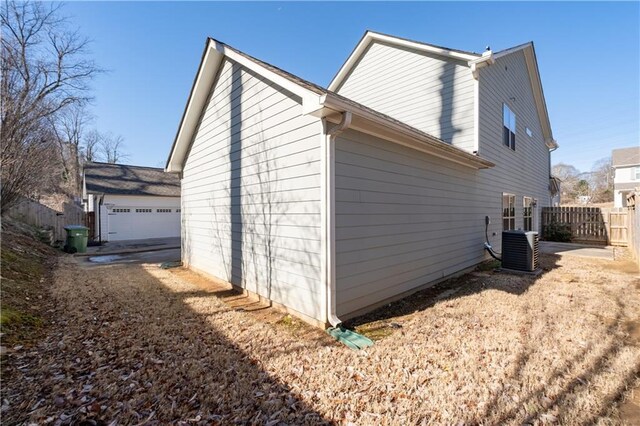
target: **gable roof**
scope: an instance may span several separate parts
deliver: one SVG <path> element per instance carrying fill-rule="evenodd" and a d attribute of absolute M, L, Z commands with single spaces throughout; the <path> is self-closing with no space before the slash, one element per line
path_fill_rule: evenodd
<path fill-rule="evenodd" d="M 612 167 L 619 167 L 640 165 L 640 147 L 631 147 L 627 148 L 614 149 L 612 152 Z"/>
<path fill-rule="evenodd" d="M 334 91 L 338 90 L 344 80 L 349 74 L 370 45 L 375 42 L 380 42 L 399 47 L 409 48 L 415 50 L 440 56 L 452 58 L 464 61 L 470 61 L 480 59 L 481 55 L 477 53 L 454 49 L 444 47 L 377 32 L 367 30 L 362 37 L 352 52 L 329 84 L 328 89 Z"/>
<path fill-rule="evenodd" d="M 540 121 L 545 142 L 550 149 L 557 149 L 558 145 L 554 138 L 550 122 L 540 75 L 534 44 L 532 41 L 497 52 L 493 56 L 495 60 L 505 56 L 519 52 L 524 54 L 530 81 L 536 107 Z"/>
<path fill-rule="evenodd" d="M 84 165 L 84 178 L 87 193 L 100 194 L 135 195 L 180 197 L 180 181 L 176 175 L 164 172 L 162 168 L 156 168 L 118 164 L 94 162 Z"/>
<path fill-rule="evenodd" d="M 335 91 L 339 89 L 343 82 L 372 43 L 380 42 L 401 48 L 407 48 L 448 58 L 466 61 L 474 76 L 477 80 L 477 70 L 483 66 L 488 66 L 494 63 L 496 59 L 520 51 L 524 52 L 528 71 L 535 102 L 542 129 L 545 142 L 550 149 L 559 147 L 553 136 L 543 91 L 533 41 L 494 53 L 489 51 L 482 54 L 443 47 L 367 30 L 357 45 L 328 86 L 329 90 Z"/>
<path fill-rule="evenodd" d="M 377 126 L 381 128 L 377 134 L 384 134 L 388 139 L 473 168 L 484 168 L 493 167 L 493 163 L 455 147 L 433 136 L 326 89 L 240 51 L 212 38 L 207 38 L 201 61 L 173 144 L 164 170 L 171 172 L 180 172 L 206 102 L 223 59 L 226 57 L 253 71 L 301 98 L 304 113 L 335 122 L 340 121 L 338 116 L 346 112 L 359 116 L 349 127 L 372 134 Z"/>

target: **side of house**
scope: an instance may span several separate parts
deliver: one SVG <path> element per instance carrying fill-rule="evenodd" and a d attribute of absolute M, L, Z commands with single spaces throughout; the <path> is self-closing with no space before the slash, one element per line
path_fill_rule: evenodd
<path fill-rule="evenodd" d="M 404 293 L 472 267 L 484 259 L 485 215 L 491 218 L 488 233 L 491 244 L 500 252 L 502 229 L 539 230 L 539 209 L 550 204 L 549 146 L 545 142 L 542 119 L 539 115 L 524 49 L 497 54 L 492 64 L 472 72 L 471 66 L 448 54 L 426 53 L 420 49 L 408 49 L 402 39 L 399 47 L 384 43 L 384 49 L 398 50 L 400 56 L 415 57 L 401 61 L 384 59 L 395 55 L 378 55 L 380 43 L 374 35 L 351 69 L 331 84 L 338 92 L 370 107 L 388 108 L 380 99 L 394 101 L 393 96 L 402 96 L 387 113 L 398 120 L 413 112 L 416 104 L 433 105 L 432 109 L 422 111 L 422 118 L 455 117 L 466 140 L 479 145 L 473 150 L 496 166 L 479 171 L 444 162 L 380 139 L 345 132 L 336 142 L 336 274 L 339 314 L 343 318 L 355 315 Z M 455 78 L 441 79 L 442 69 L 454 68 Z M 376 90 L 356 90 L 370 78 Z M 439 66 L 420 68 L 420 61 L 441 62 Z M 425 127 L 438 135 L 438 123 Z M 426 96 L 421 90 L 422 86 L 434 87 Z M 451 93 L 458 93 L 452 102 L 447 101 Z M 506 133 L 508 127 L 513 127 L 513 136 Z M 420 70 L 415 76 L 411 71 L 416 68 Z M 419 124 L 421 115 L 413 117 Z M 378 75 L 393 77 L 377 79 Z"/>
<path fill-rule="evenodd" d="M 321 282 L 320 136 L 323 123 L 317 118 L 303 114 L 301 98 L 226 56 L 219 67 L 182 169 L 183 261 L 187 265 L 293 309 L 307 318 L 315 319 L 322 318 L 323 300 Z"/>
<path fill-rule="evenodd" d="M 410 82 L 403 82 L 398 69 L 390 90 L 382 80 L 375 80 L 376 90 L 391 100 L 385 104 L 374 90 L 360 90 L 368 72 L 376 74 L 375 61 L 365 58 L 373 50 L 363 47 L 362 55 L 340 71 L 338 87 L 349 88 L 351 98 L 321 88 L 209 38 L 166 168 L 182 177 L 183 261 L 189 266 L 281 304 L 312 323 L 336 323 L 468 269 L 485 259 L 485 215 L 493 218 L 488 237 L 498 249 L 501 229 L 537 229 L 535 206 L 549 205 L 549 152 L 550 128 L 540 115 L 541 88 L 531 82 L 532 45 L 497 56 L 448 51 L 432 46 L 414 53 L 404 45 L 402 55 L 420 55 L 419 59 L 402 56 L 426 73 L 431 69 L 439 76 L 452 60 L 454 72 L 448 78 L 431 78 L 412 98 L 411 86 L 420 80 L 413 74 Z M 402 102 L 419 111 L 415 116 L 403 116 Z M 509 82 L 498 84 L 503 75 L 500 66 L 509 71 Z M 424 130 L 437 132 L 449 141 L 434 136 Z M 433 114 L 446 118 L 430 122 Z M 364 73 L 357 70 L 361 63 L 367 66 Z M 352 86 L 350 77 L 362 79 Z M 454 92 L 453 101 L 442 101 Z M 393 68 L 395 62 L 382 62 Z"/>

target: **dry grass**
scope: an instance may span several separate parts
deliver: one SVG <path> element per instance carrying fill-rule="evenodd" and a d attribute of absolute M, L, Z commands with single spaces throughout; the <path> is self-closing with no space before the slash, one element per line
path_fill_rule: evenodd
<path fill-rule="evenodd" d="M 640 311 L 639 279 L 632 275 L 610 268 L 610 263 L 566 257 L 560 259 L 544 257 L 548 271 L 539 279 L 479 272 L 451 282 L 374 315 L 358 326 L 386 329 L 374 347 L 357 353 L 330 340 L 324 335 L 259 308 L 252 312 L 223 303 L 216 295 L 233 296 L 183 271 L 165 271 L 153 266 L 126 265 L 81 270 L 67 262 L 58 270 L 54 293 L 60 319 L 56 328 L 36 349 L 10 352 L 11 380 L 3 410 L 3 421 L 70 422 L 88 418 L 100 422 L 164 424 L 168 422 L 266 424 L 342 423 L 367 424 L 621 424 L 617 401 L 636 382 L 640 365 L 637 322 Z"/>

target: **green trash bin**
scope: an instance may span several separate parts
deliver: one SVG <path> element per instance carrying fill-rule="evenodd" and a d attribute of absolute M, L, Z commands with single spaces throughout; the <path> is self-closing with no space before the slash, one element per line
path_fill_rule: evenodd
<path fill-rule="evenodd" d="M 81 225 L 69 225 L 64 228 L 67 232 L 67 236 L 66 243 L 63 249 L 68 253 L 85 253 L 86 251 L 88 239 L 88 232 L 89 228 Z"/>

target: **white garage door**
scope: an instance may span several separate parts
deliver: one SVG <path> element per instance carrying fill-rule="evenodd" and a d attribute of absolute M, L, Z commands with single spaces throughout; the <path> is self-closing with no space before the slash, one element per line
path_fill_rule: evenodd
<path fill-rule="evenodd" d="M 112 207 L 108 212 L 108 229 L 109 241 L 155 238 L 180 237 L 180 210 L 175 208 L 123 206 Z"/>

